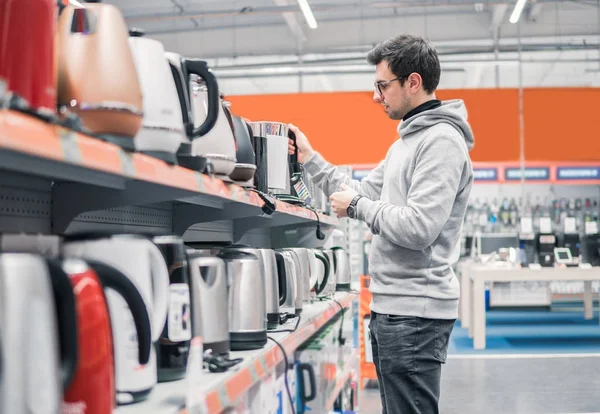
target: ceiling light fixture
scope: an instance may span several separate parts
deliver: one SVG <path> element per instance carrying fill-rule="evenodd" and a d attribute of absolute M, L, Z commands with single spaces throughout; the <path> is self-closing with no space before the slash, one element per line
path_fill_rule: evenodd
<path fill-rule="evenodd" d="M 79 1 L 75 0 L 69 0 L 69 4 L 77 8 L 84 8 L 84 7 Z"/>
<path fill-rule="evenodd" d="M 526 0 L 517 0 L 517 2 L 509 19 L 510 23 L 515 24 L 518 22 L 521 16 L 523 10 L 526 3 Z"/>
<path fill-rule="evenodd" d="M 316 29 L 317 27 L 317 23 L 310 6 L 308 2 L 308 0 L 298 0 L 298 3 L 306 21 L 308 25 L 311 29 Z"/>

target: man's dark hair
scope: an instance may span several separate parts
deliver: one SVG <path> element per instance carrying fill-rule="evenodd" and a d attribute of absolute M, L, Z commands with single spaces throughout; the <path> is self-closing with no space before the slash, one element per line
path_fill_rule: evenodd
<path fill-rule="evenodd" d="M 423 86 L 424 90 L 430 94 L 434 92 L 439 85 L 441 70 L 440 64 L 436 50 L 431 43 L 421 37 L 405 34 L 388 39 L 382 42 L 373 48 L 368 54 L 367 59 L 370 64 L 377 65 L 383 61 L 387 62 L 392 72 L 398 77 L 406 77 L 414 72 L 419 73 L 422 78 Z M 400 79 L 401 85 L 403 85 L 406 79 Z"/>

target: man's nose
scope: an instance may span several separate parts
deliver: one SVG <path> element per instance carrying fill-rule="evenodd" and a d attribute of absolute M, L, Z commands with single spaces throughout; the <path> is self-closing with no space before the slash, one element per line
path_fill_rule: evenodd
<path fill-rule="evenodd" d="M 379 103 L 383 101 L 383 99 L 380 94 L 376 91 L 374 91 L 373 96 L 373 100 L 377 103 Z"/>

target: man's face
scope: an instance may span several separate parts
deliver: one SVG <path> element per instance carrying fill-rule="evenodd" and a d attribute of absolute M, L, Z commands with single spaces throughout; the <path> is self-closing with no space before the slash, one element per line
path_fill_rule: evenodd
<path fill-rule="evenodd" d="M 403 78 L 404 84 L 402 87 L 400 80 L 395 80 L 391 82 L 381 85 L 381 96 L 376 88 L 373 98 L 375 102 L 380 103 L 390 118 L 396 120 L 401 120 L 412 108 L 410 96 L 408 92 L 409 81 Z M 375 82 L 385 82 L 396 78 L 397 76 L 391 71 L 387 62 L 382 60 L 376 67 L 376 73 Z"/>

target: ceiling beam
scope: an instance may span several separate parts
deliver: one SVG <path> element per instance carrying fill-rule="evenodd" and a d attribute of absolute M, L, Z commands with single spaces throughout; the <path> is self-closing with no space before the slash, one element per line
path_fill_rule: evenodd
<path fill-rule="evenodd" d="M 499 4 L 494 6 L 490 21 L 490 32 L 496 32 L 504 21 L 505 16 L 508 9 L 508 4 Z"/>
<path fill-rule="evenodd" d="M 281 13 L 283 18 L 294 36 L 299 50 L 301 50 L 303 44 L 307 42 L 307 37 L 304 31 L 297 18 L 296 13 L 287 11 Z M 290 5 L 288 0 L 273 0 L 274 4 L 280 7 L 286 6 Z"/>

